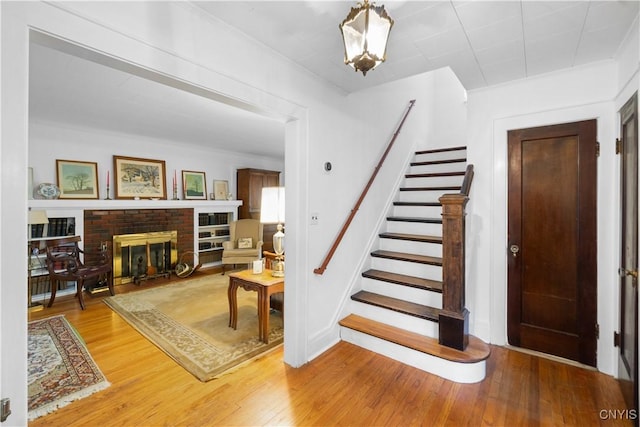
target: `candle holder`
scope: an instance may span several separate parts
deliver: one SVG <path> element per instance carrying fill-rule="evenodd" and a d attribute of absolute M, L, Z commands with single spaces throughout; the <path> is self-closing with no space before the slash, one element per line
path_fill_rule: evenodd
<path fill-rule="evenodd" d="M 104 200 L 113 200 L 110 197 L 110 187 L 107 183 L 106 190 L 106 196 Z"/>
<path fill-rule="evenodd" d="M 177 187 L 175 184 L 173 187 L 173 196 L 172 200 L 179 200 L 178 196 Z"/>

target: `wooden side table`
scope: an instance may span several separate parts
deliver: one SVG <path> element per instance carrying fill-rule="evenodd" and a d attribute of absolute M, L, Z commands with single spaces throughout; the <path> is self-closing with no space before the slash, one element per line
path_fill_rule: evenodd
<path fill-rule="evenodd" d="M 229 280 L 228 295 L 230 316 L 229 319 L 229 326 L 237 330 L 237 291 L 240 286 L 246 291 L 256 291 L 258 296 L 259 339 L 265 343 L 269 343 L 269 306 L 270 296 L 277 293 L 284 292 L 284 278 L 273 277 L 270 270 L 265 270 L 260 274 L 253 274 L 253 270 L 245 270 L 238 272 L 229 273 Z"/>

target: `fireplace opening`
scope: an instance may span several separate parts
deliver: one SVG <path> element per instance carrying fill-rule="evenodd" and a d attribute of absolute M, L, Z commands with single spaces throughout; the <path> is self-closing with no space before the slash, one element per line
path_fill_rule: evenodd
<path fill-rule="evenodd" d="M 171 231 L 128 234 L 113 236 L 113 269 L 115 285 L 124 284 L 132 282 L 137 283 L 141 281 L 158 277 L 168 277 L 177 262 L 177 230 Z"/>

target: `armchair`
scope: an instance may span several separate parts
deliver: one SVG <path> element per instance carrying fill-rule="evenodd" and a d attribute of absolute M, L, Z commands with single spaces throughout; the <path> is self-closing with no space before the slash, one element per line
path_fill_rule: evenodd
<path fill-rule="evenodd" d="M 59 285 L 60 281 L 75 281 L 77 285 L 77 295 L 81 308 L 85 309 L 83 294 L 85 282 L 94 279 L 96 282 L 101 281 L 106 281 L 111 295 L 115 295 L 112 274 L 112 270 L 111 259 L 106 251 L 100 251 L 100 260 L 94 265 L 87 266 L 81 261 L 80 256 L 83 252 L 78 246 L 81 236 L 71 236 L 47 241 L 46 246 L 46 262 L 51 284 L 51 296 L 47 307 L 51 307 L 55 299 L 57 289 Z"/>
<path fill-rule="evenodd" d="M 222 274 L 224 274 L 226 265 L 233 264 L 248 264 L 254 261 L 262 258 L 263 234 L 263 225 L 258 219 L 243 219 L 234 221 L 230 225 L 230 240 L 223 242 L 222 262 L 223 268 Z M 239 245 L 239 241 L 250 247 L 246 248 L 240 247 L 245 245 Z M 248 239 L 251 239 L 250 245 Z"/>

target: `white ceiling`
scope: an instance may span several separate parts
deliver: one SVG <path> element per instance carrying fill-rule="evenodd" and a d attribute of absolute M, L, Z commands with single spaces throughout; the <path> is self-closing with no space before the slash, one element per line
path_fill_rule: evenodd
<path fill-rule="evenodd" d="M 393 1 L 381 2 L 395 22 L 390 35 L 387 61 L 365 76 L 344 65 L 339 25 L 356 1 L 195 1 L 195 6 L 247 34 L 347 93 L 450 65 L 467 89 L 474 89 L 614 57 L 638 14 L 640 1 Z M 145 74 L 67 49 L 52 48 L 45 43 L 32 43 L 30 57 L 30 116 L 34 121 L 54 122 L 84 127 L 88 126 L 113 131 L 266 156 L 284 157 L 284 128 L 281 122 L 218 102 L 206 94 L 170 83 L 149 80 Z"/>

